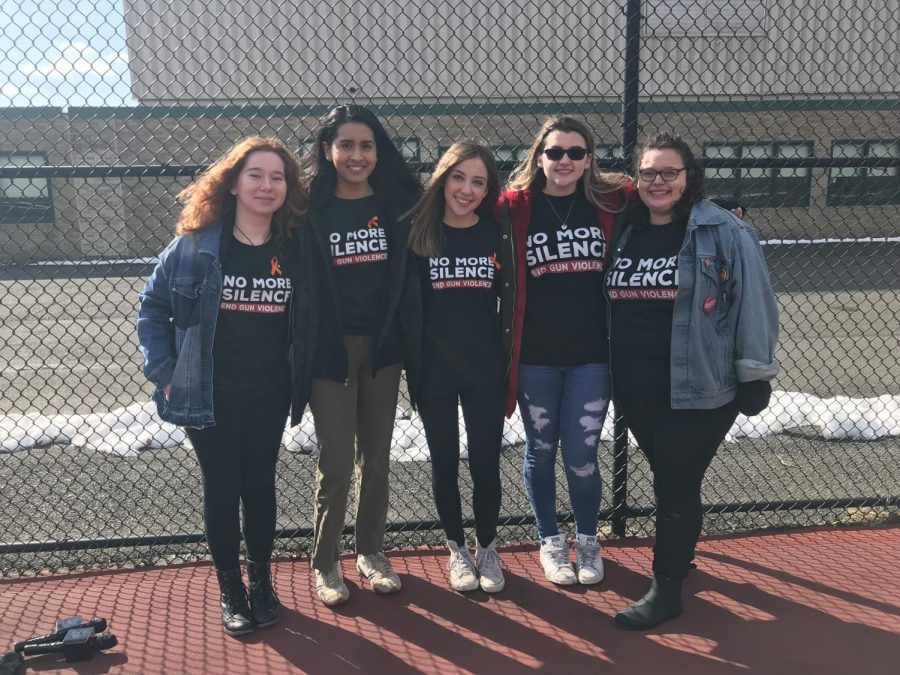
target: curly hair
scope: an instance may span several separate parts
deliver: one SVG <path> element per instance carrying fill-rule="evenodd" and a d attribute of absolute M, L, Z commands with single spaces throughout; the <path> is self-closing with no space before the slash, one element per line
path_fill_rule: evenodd
<path fill-rule="evenodd" d="M 679 154 L 686 170 L 686 184 L 684 192 L 675 205 L 673 211 L 673 220 L 680 220 L 689 217 L 691 209 L 704 198 L 704 174 L 689 145 L 679 135 L 669 132 L 660 132 L 646 140 L 636 154 L 634 167 L 635 185 L 639 179 L 638 173 L 644 154 L 651 150 L 672 150 Z M 629 219 L 637 223 L 649 223 L 649 210 L 640 199 L 635 199 L 629 210 Z"/>
<path fill-rule="evenodd" d="M 273 215 L 272 226 L 276 238 L 283 239 L 298 223 L 307 210 L 308 196 L 301 183 L 298 161 L 294 154 L 278 138 L 253 136 L 237 143 L 198 176 L 197 180 L 180 192 L 176 198 L 183 206 L 176 225 L 176 234 L 184 235 L 198 232 L 212 225 L 226 213 L 236 208 L 236 197 L 229 192 L 235 184 L 250 154 L 254 152 L 273 152 L 283 160 L 287 191 L 285 201 Z"/>
<path fill-rule="evenodd" d="M 546 177 L 543 171 L 538 165 L 538 158 L 543 151 L 546 137 L 554 131 L 579 133 L 586 143 L 588 153 L 593 154 L 595 145 L 594 135 L 586 124 L 575 118 L 563 115 L 547 118 L 533 141 L 525 157 L 510 176 L 507 186 L 507 190 L 522 191 L 526 189 L 543 190 L 546 184 Z M 628 178 L 622 174 L 599 172 L 596 163 L 592 161 L 582 176 L 582 185 L 586 199 L 595 207 L 604 210 L 610 210 L 605 204 L 605 196 L 622 189 L 629 183 Z"/>
<path fill-rule="evenodd" d="M 409 213 L 412 219 L 409 237 L 409 247 L 418 256 L 439 256 L 444 243 L 441 226 L 445 212 L 446 202 L 444 194 L 445 185 L 452 169 L 464 161 L 475 158 L 480 159 L 486 168 L 487 178 L 487 193 L 475 211 L 481 218 L 490 218 L 498 200 L 500 192 L 500 178 L 491 150 L 475 141 L 462 140 L 451 145 L 438 162 L 425 188 L 423 195 Z"/>

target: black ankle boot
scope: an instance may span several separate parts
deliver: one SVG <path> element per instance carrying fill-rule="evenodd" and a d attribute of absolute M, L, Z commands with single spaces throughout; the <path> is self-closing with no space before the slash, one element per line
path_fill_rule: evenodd
<path fill-rule="evenodd" d="M 220 588 L 220 599 L 223 627 L 227 634 L 233 636 L 244 635 L 252 632 L 255 628 L 247 598 L 247 593 L 241 577 L 240 568 L 224 571 L 217 570 L 217 575 Z"/>
<path fill-rule="evenodd" d="M 620 627 L 633 630 L 642 630 L 651 628 L 680 615 L 683 609 L 681 593 L 683 580 L 654 576 L 650 589 L 643 598 L 628 608 L 618 613 L 615 617 L 615 623 Z"/>
<path fill-rule="evenodd" d="M 257 562 L 247 559 L 249 586 L 249 602 L 253 619 L 257 627 L 267 627 L 277 622 L 280 618 L 280 604 L 272 586 L 269 562 Z"/>

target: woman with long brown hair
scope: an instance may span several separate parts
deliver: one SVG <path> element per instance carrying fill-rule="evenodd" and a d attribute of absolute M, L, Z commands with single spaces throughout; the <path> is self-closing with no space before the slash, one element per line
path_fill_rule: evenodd
<path fill-rule="evenodd" d="M 536 519 L 541 545 L 540 559 L 547 579 L 559 585 L 594 584 L 602 580 L 604 572 L 597 532 L 602 483 L 597 458 L 598 444 L 610 397 L 609 361 L 603 284 L 615 216 L 623 211 L 625 176 L 600 173 L 593 162 L 594 135 L 582 121 L 566 116 L 555 116 L 545 121 L 500 200 L 502 218 L 510 219 L 516 254 L 517 292 L 510 375 L 507 382 L 506 415 L 513 413 L 517 399 L 526 434 L 525 485 Z M 561 449 L 576 526 L 575 548 L 577 571 L 572 566 L 564 534 L 560 534 L 557 521 L 555 467 L 557 450 Z"/>
<path fill-rule="evenodd" d="M 470 140 L 454 143 L 440 158 L 421 198 L 413 210 L 409 246 L 416 255 L 421 302 L 422 323 L 417 325 L 405 361 L 410 397 L 421 415 L 431 457 L 433 494 L 450 552 L 450 585 L 454 590 L 500 592 L 506 583 L 495 547 L 501 501 L 500 456 L 503 427 L 503 399 L 509 360 L 508 342 L 502 341 L 502 325 L 511 326 L 514 291 L 511 244 L 508 231 L 502 232 L 492 215 L 500 192 L 499 175 L 490 150 Z M 476 543 L 476 557 L 469 552 L 464 531 L 458 477 L 460 456 L 459 405 L 465 421 L 469 470 L 472 480 Z M 498 294 L 502 299 L 498 315 Z"/>
<path fill-rule="evenodd" d="M 270 564 L 276 521 L 275 468 L 289 406 L 294 424 L 299 422 L 309 396 L 310 338 L 306 331 L 313 314 L 311 280 L 305 276 L 311 267 L 302 229 L 296 227 L 308 204 L 294 155 L 276 138 L 251 137 L 236 144 L 178 195 L 184 206 L 178 220 L 175 239 L 165 248 L 140 297 L 137 326 L 146 377 L 157 386 L 153 396 L 162 419 L 186 427 L 203 475 L 205 531 L 219 582 L 223 628 L 230 635 L 241 635 L 279 620 L 279 603 L 271 585 Z M 249 585 L 249 595 L 240 572 L 241 506 Z"/>

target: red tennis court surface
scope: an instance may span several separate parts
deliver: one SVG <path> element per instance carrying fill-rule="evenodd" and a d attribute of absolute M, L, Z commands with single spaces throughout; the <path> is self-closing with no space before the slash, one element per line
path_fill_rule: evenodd
<path fill-rule="evenodd" d="M 382 597 L 362 588 L 351 557 L 343 561 L 352 599 L 334 611 L 319 604 L 311 587 L 308 560 L 277 562 L 273 575 L 284 609 L 281 623 L 238 640 L 223 635 L 217 618 L 217 584 L 210 564 L 193 564 L 135 571 L 112 571 L 0 581 L 0 652 L 15 640 L 47 632 L 56 618 L 76 614 L 106 617 L 120 645 L 73 669 L 55 654 L 27 660 L 28 672 L 129 673 L 457 673 L 683 673 L 900 674 L 900 526 L 880 529 L 830 529 L 712 538 L 700 542 L 697 566 L 686 582 L 685 615 L 648 633 L 625 632 L 612 625 L 612 614 L 645 592 L 651 551 L 646 540 L 614 540 L 605 545 L 606 579 L 596 587 L 556 588 L 544 580 L 534 547 L 518 546 L 502 550 L 508 586 L 500 595 L 456 594 L 448 589 L 445 576 L 446 553 L 436 550 L 403 551 L 390 555 L 405 587 L 398 595 Z"/>

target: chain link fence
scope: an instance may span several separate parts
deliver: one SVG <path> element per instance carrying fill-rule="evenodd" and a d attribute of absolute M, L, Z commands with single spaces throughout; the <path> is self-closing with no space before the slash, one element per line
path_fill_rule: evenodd
<path fill-rule="evenodd" d="M 141 374 L 134 325 L 137 297 L 158 253 L 172 236 L 177 194 L 200 169 L 240 138 L 252 134 L 276 135 L 303 152 L 319 116 L 335 103 L 358 102 L 376 110 L 408 160 L 425 176 L 443 149 L 464 136 L 492 145 L 504 170 L 511 169 L 547 114 L 566 112 L 587 120 L 600 140 L 595 156 L 603 166 L 625 169 L 640 137 L 669 128 L 688 138 L 705 163 L 709 193 L 740 201 L 762 239 L 782 312 L 781 373 L 769 412 L 738 424 L 708 473 L 704 488 L 708 531 L 880 520 L 900 512 L 900 119 L 899 16 L 896 0 L 623 0 L 621 4 L 583 1 L 477 0 L 461 4 L 425 0 L 335 1 L 135 0 L 39 1 L 0 3 L 0 536 L 0 576 L 87 566 L 160 563 L 204 555 L 199 467 L 181 432 L 154 419 L 149 387 Z M 421 425 L 405 404 L 398 410 L 389 519 L 391 546 L 443 543 L 430 491 L 430 469 Z M 652 490 L 649 469 L 634 445 L 608 428 L 601 443 L 604 527 L 622 536 L 652 533 Z M 317 452 L 309 420 L 286 437 L 278 468 L 279 553 L 308 551 Z M 507 430 L 502 465 L 504 493 L 501 538 L 527 541 L 537 536 L 521 479 L 522 426 L 514 420 Z M 559 485 L 561 519 L 571 522 L 564 484 Z M 471 487 L 462 471 L 463 504 L 470 503 Z"/>

